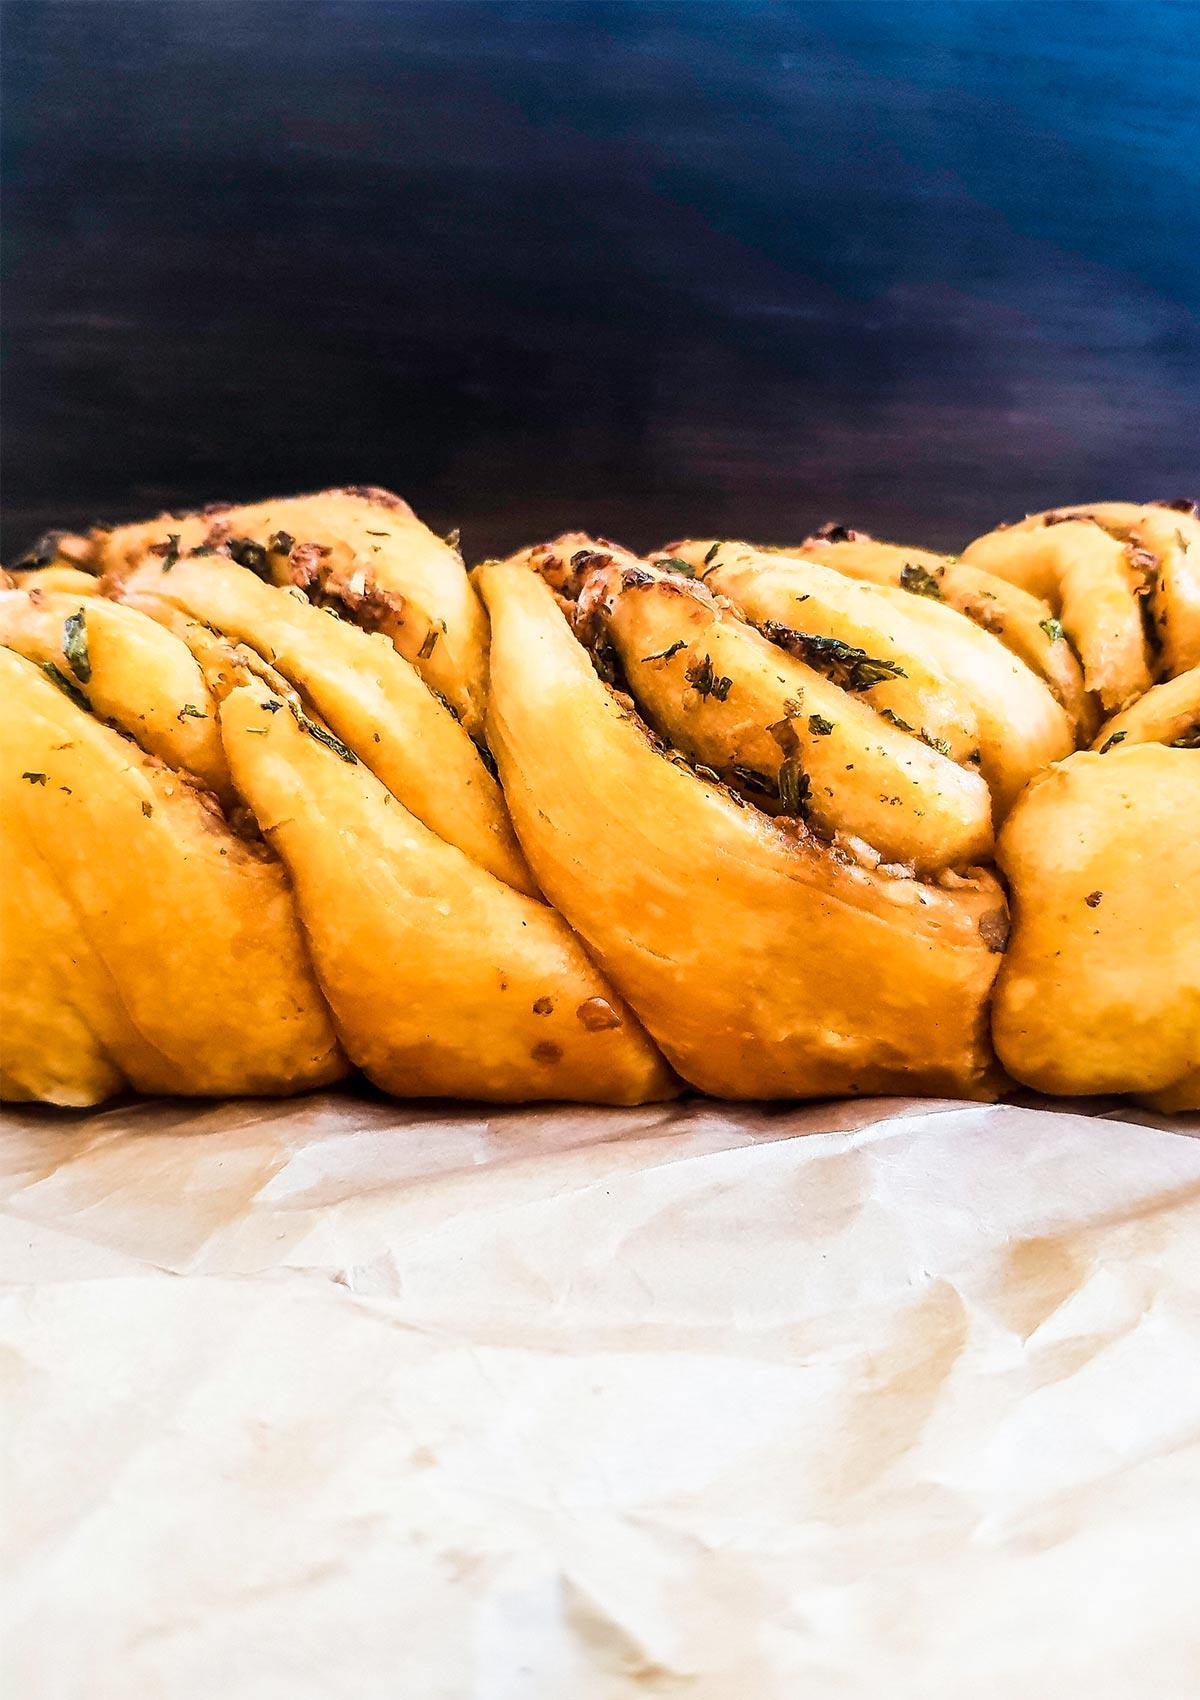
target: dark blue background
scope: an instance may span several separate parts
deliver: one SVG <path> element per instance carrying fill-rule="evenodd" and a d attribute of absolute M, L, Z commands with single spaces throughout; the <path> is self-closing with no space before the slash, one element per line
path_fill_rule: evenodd
<path fill-rule="evenodd" d="M 371 480 L 399 488 L 440 528 L 459 522 L 473 553 L 580 524 L 644 545 L 684 531 L 789 538 L 827 517 L 950 546 L 1001 518 L 1056 501 L 1195 493 L 1200 474 L 1200 12 L 1192 3 L 754 4 L 183 3 L 12 4 L 5 7 L 6 541 L 10 550 L 48 523 L 132 516 L 157 507 Z"/>

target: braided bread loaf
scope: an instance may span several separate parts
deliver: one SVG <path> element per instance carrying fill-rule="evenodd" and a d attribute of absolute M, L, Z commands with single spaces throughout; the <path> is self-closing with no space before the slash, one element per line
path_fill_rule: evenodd
<path fill-rule="evenodd" d="M 957 560 L 829 528 L 793 549 L 688 540 L 646 560 L 577 534 L 475 570 L 387 492 L 364 488 L 158 520 L 49 544 L 0 591 L 0 696 L 4 707 L 0 1094 L 86 1106 L 119 1092 L 286 1093 L 332 1081 L 355 1067 L 391 1094 L 633 1103 L 671 1096 L 685 1085 L 728 1098 L 909 1091 L 994 1098 L 1010 1077 L 1049 1092 L 1135 1092 L 1165 1110 L 1200 1106 L 1200 529 L 1191 510 L 1116 505 L 1044 515 L 979 539 Z"/>

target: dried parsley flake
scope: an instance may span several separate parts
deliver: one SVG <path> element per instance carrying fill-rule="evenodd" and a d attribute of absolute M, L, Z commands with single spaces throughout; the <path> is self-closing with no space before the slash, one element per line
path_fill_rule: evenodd
<path fill-rule="evenodd" d="M 901 587 L 911 593 L 942 601 L 942 593 L 936 577 L 923 566 L 916 563 L 906 563 L 901 570 L 900 579 Z"/>
<path fill-rule="evenodd" d="M 703 699 L 713 695 L 719 702 L 724 702 L 728 696 L 733 682 L 732 677 L 716 675 L 709 655 L 706 653 L 702 661 L 688 667 L 685 671 L 685 677 Z"/>
<path fill-rule="evenodd" d="M 88 684 L 92 672 L 89 655 L 85 613 L 82 608 L 67 617 L 64 623 L 63 650 L 64 656 L 81 684 Z"/>
<path fill-rule="evenodd" d="M 267 549 L 249 537 L 229 539 L 227 546 L 231 558 L 240 565 L 253 572 L 258 577 L 266 582 L 270 581 L 270 566 Z"/>
<path fill-rule="evenodd" d="M 312 720 L 296 702 L 289 705 L 298 726 L 312 738 L 337 754 L 342 761 L 351 765 L 357 765 L 357 758 L 349 748 L 332 733 Z"/>
<path fill-rule="evenodd" d="M 431 625 L 418 651 L 418 659 L 428 659 L 432 654 L 439 638 L 446 630 L 445 622 L 438 620 Z"/>
<path fill-rule="evenodd" d="M 768 619 L 758 627 L 764 636 L 798 658 L 823 672 L 842 688 L 862 692 L 890 679 L 907 676 L 899 664 L 883 659 L 870 657 L 862 649 L 831 636 L 800 632 L 778 620 Z"/>
<path fill-rule="evenodd" d="M 90 713 L 91 707 L 89 700 L 84 694 L 62 671 L 54 662 L 45 662 L 42 669 L 46 676 L 79 708 Z"/>
<path fill-rule="evenodd" d="M 801 819 L 806 818 L 811 790 L 810 780 L 802 770 L 798 757 L 789 757 L 781 765 L 778 778 L 778 787 L 781 813 Z"/>

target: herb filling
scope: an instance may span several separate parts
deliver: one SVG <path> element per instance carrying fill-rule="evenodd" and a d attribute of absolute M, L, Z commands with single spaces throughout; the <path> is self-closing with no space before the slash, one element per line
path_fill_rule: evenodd
<path fill-rule="evenodd" d="M 694 687 L 703 699 L 713 695 L 719 702 L 724 702 L 728 696 L 733 682 L 732 677 L 715 675 L 710 656 L 706 653 L 703 660 L 686 669 L 685 674 L 688 683 Z"/>
<path fill-rule="evenodd" d="M 766 638 L 825 674 L 841 687 L 853 691 L 864 691 L 890 679 L 908 676 L 897 663 L 868 656 L 865 651 L 834 637 L 800 632 L 777 620 L 770 619 L 763 622 L 758 628 Z"/>
<path fill-rule="evenodd" d="M 81 684 L 88 684 L 92 672 L 89 655 L 85 613 L 83 609 L 79 609 L 64 620 L 63 653 L 72 670 Z"/>
<path fill-rule="evenodd" d="M 901 570 L 900 583 L 902 588 L 911 593 L 942 601 L 942 593 L 936 577 L 920 564 L 906 563 Z"/>
<path fill-rule="evenodd" d="M 252 539 L 244 537 L 229 540 L 227 544 L 228 553 L 235 562 L 253 572 L 258 577 L 266 582 L 270 582 L 270 567 L 268 553 L 263 546 Z"/>
<path fill-rule="evenodd" d="M 91 713 L 91 706 L 87 697 L 62 671 L 54 662 L 45 662 L 42 669 L 46 676 L 78 707 L 87 712 Z"/>
<path fill-rule="evenodd" d="M 310 719 L 299 705 L 293 702 L 289 706 L 298 726 L 312 738 L 334 752 L 344 762 L 351 765 L 357 765 L 357 757 L 343 742 L 326 729 Z"/>

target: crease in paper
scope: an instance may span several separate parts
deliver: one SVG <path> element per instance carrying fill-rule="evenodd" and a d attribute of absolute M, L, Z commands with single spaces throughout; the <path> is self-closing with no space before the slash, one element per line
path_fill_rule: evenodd
<path fill-rule="evenodd" d="M 630 1112 L 401 1105 L 334 1091 L 289 1105 L 121 1106 L 88 1118 L 12 1112 L 0 1128 L 0 1365 L 8 1461 L 3 1539 L 3 1682 L 24 1700 L 373 1700 L 798 1700 L 1010 1700 L 1019 1692 L 1071 1700 L 1195 1700 L 1200 1683 L 1200 1142 L 1148 1125 L 1034 1107 L 872 1102 L 799 1108 L 686 1104 Z"/>

